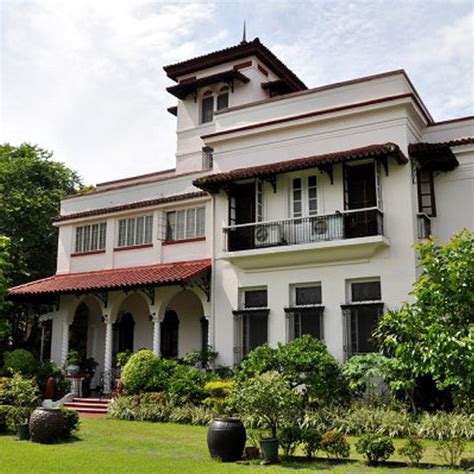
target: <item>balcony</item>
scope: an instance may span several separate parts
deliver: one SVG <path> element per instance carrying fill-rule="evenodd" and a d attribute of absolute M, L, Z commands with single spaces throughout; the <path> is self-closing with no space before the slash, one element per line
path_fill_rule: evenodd
<path fill-rule="evenodd" d="M 378 247 L 390 245 L 384 236 L 383 225 L 383 213 L 377 208 L 368 208 L 307 217 L 234 225 L 223 228 L 223 258 L 245 268 L 256 268 L 262 265 L 270 266 L 311 263 L 327 261 L 369 258 Z"/>

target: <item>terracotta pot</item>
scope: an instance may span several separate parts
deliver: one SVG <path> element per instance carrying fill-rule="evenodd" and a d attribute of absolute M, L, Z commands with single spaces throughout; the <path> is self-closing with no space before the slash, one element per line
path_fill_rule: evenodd
<path fill-rule="evenodd" d="M 258 459 L 260 456 L 260 451 L 258 447 L 254 446 L 250 446 L 245 448 L 245 457 L 247 460 L 251 460 Z"/>

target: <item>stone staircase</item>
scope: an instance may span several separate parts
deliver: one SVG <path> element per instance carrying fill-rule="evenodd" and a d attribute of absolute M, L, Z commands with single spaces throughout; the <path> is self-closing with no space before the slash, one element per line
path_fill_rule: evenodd
<path fill-rule="evenodd" d="M 107 414 L 107 410 L 111 400 L 110 398 L 73 398 L 72 401 L 64 404 L 65 408 L 78 411 L 80 415 L 91 415 L 104 416 Z"/>

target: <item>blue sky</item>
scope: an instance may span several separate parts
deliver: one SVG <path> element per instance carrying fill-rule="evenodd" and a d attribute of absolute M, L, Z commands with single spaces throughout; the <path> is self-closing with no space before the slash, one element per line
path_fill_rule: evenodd
<path fill-rule="evenodd" d="M 175 119 L 165 111 L 175 100 L 164 91 L 170 83 L 162 70 L 162 66 L 237 43 L 241 40 L 242 21 L 246 18 L 248 39 L 258 37 L 311 87 L 404 67 L 435 119 L 440 120 L 474 114 L 474 2 L 470 0 L 340 1 L 336 0 L 164 2 L 153 0 L 0 0 L 1 29 L 0 96 L 0 142 L 20 143 L 24 141 L 35 143 L 54 152 L 54 158 L 79 171 L 87 184 L 174 167 Z"/>

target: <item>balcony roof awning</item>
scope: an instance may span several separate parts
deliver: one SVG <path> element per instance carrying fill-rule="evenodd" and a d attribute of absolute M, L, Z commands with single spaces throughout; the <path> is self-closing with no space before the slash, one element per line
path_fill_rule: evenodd
<path fill-rule="evenodd" d="M 233 81 L 238 80 L 244 83 L 248 83 L 250 79 L 239 71 L 232 69 L 222 72 L 192 80 L 182 82 L 176 85 L 168 87 L 167 91 L 179 99 L 184 100 L 189 94 L 196 93 L 197 89 L 203 87 L 220 82 L 224 82 L 229 84 L 233 87 Z"/>
<path fill-rule="evenodd" d="M 254 178 L 268 179 L 276 175 L 293 171 L 302 170 L 313 168 L 319 168 L 321 171 L 328 172 L 332 181 L 332 165 L 340 162 L 357 160 L 371 158 L 385 160 L 391 156 L 400 164 L 406 164 L 408 160 L 397 145 L 393 143 L 387 143 L 385 144 L 376 144 L 354 149 L 331 153 L 283 161 L 252 167 L 235 169 L 231 171 L 213 174 L 201 177 L 192 182 L 195 186 L 211 193 L 215 193 L 224 188 L 232 182 L 245 179 Z"/>
<path fill-rule="evenodd" d="M 137 288 L 183 284 L 195 278 L 206 276 L 212 267 L 210 259 L 124 268 L 65 274 L 57 274 L 50 277 L 35 281 L 11 288 L 8 293 L 8 298 L 15 301 L 46 302 L 52 297 L 67 294 L 79 294 L 101 292 L 112 290 L 127 290 Z"/>
<path fill-rule="evenodd" d="M 424 142 L 409 144 L 409 154 L 417 163 L 420 168 L 429 169 L 433 171 L 451 171 L 459 165 L 459 163 L 450 146 L 457 146 L 470 143 L 468 139 L 462 139 L 449 142 L 435 143 L 426 143 Z"/>
<path fill-rule="evenodd" d="M 279 79 L 275 80 L 262 83 L 261 86 L 264 90 L 268 90 L 270 92 L 271 96 L 276 95 L 282 95 L 298 91 L 298 89 L 290 82 L 284 79 Z"/>

